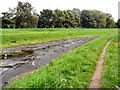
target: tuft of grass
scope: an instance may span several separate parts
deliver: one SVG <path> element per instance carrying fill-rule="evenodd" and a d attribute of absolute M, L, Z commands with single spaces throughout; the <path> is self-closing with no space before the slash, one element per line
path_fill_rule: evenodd
<path fill-rule="evenodd" d="M 114 38 L 108 47 L 105 60 L 104 66 L 103 71 L 104 69 L 102 77 L 101 86 L 103 88 L 118 88 L 118 85 L 120 85 L 120 81 L 118 84 L 118 38 L 116 38 L 118 37 Z"/>
<path fill-rule="evenodd" d="M 65 39 L 78 37 L 93 36 L 99 36 L 109 34 L 117 33 L 118 30 L 116 29 L 88 29 L 72 28 L 68 29 L 62 28 L 58 29 L 60 28 L 50 28 L 44 29 L 46 28 L 41 29 L 37 29 L 38 28 L 34 29 L 0 29 L 0 32 L 2 32 L 0 35 L 1 38 L 2 36 L 2 42 L 1 40 L 2 48 L 6 48 L 11 47 L 23 45 L 32 44 L 40 43 L 45 42 L 57 40 L 60 40 Z"/>
<path fill-rule="evenodd" d="M 22 79 L 13 81 L 13 83 L 6 88 L 86 88 L 88 87 L 94 71 L 96 67 L 97 61 L 98 61 L 103 48 L 104 48 L 104 46 L 110 38 L 114 36 L 115 35 L 103 35 L 105 36 L 101 36 L 101 38 L 96 39 L 85 44 L 71 51 L 66 54 L 62 55 L 56 59 L 45 66 L 35 71 L 29 73 L 22 77 Z"/>

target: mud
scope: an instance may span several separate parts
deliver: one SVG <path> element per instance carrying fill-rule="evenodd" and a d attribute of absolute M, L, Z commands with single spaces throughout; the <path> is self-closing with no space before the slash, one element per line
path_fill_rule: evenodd
<path fill-rule="evenodd" d="M 9 84 L 10 83 L 9 80 L 14 77 L 23 73 L 25 73 L 39 68 L 43 66 L 59 56 L 79 46 L 80 46 L 85 43 L 96 38 L 98 38 L 98 36 L 96 36 L 94 37 L 77 38 L 68 39 L 66 40 L 62 40 L 50 42 L 38 44 L 32 45 L 20 46 L 12 48 L 5 49 L 0 51 L 1 52 L 0 55 L 1 55 L 0 60 L 0 69 L 1 75 L 0 73 L 0 78 L 2 81 L 2 86 L 0 87 L 3 87 Z"/>

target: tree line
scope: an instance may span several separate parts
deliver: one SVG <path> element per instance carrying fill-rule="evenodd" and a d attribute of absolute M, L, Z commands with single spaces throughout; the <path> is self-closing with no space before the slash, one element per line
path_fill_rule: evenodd
<path fill-rule="evenodd" d="M 101 11 L 97 10 L 84 10 L 80 11 L 79 9 L 75 8 L 72 9 L 74 10 L 63 10 L 55 9 L 57 10 L 43 9 L 38 15 L 35 10 L 30 3 L 26 2 L 18 2 L 18 4 L 16 8 L 12 9 L 10 9 L 10 7 L 8 12 L 3 12 L 2 15 L 4 16 L 0 17 L 0 18 L 2 22 L 2 28 L 107 28 L 120 27 L 120 20 L 118 20 L 117 24 L 114 20 L 114 19 L 110 13 L 105 13 Z"/>

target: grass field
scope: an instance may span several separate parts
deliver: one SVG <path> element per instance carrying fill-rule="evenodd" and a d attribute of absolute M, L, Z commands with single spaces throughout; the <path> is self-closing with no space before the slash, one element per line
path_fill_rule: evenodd
<path fill-rule="evenodd" d="M 59 30 L 55 31 L 57 30 L 50 31 L 51 30 L 46 31 L 40 30 L 42 31 L 37 30 L 37 31 L 39 34 L 43 33 L 46 35 L 47 35 L 49 31 L 49 39 L 45 37 L 44 38 L 41 42 L 46 41 L 57 39 L 61 39 L 77 37 L 93 35 L 100 35 L 101 37 L 92 41 L 89 42 L 59 57 L 45 66 L 40 69 L 37 70 L 29 73 L 25 75 L 22 79 L 13 81 L 13 83 L 8 87 L 11 88 L 74 88 L 72 87 L 76 88 L 80 87 L 81 88 L 85 88 L 89 86 L 91 78 L 92 78 L 94 70 L 95 70 L 97 62 L 98 61 L 103 48 L 109 39 L 117 36 L 117 30 L 103 30 L 87 29 L 83 31 L 78 29 L 76 30 L 74 29 L 69 31 L 69 30 L 64 29 L 63 31 L 59 29 Z M 117 80 L 118 74 L 116 73 L 117 69 L 117 62 L 116 55 L 119 53 L 116 53 L 116 48 L 117 38 L 115 38 L 110 45 L 107 51 L 107 55 L 105 64 L 104 69 L 104 71 L 102 79 L 102 83 L 101 87 L 108 87 L 106 88 L 114 87 L 114 88 L 118 86 L 118 82 Z M 56 37 L 60 34 L 61 36 L 64 35 L 64 37 Z M 113 60 L 111 65 L 109 59 Z M 112 73 L 115 73 L 115 75 L 108 75 Z M 33 30 L 31 30 L 31 32 L 36 32 Z M 52 34 L 53 36 L 55 38 L 52 38 Z M 107 79 L 106 81 L 106 77 L 108 77 Z M 16 29 L 15 32 L 17 32 Z M 51 39 L 50 37 L 51 34 Z"/>
<path fill-rule="evenodd" d="M 14 80 L 13 83 L 7 88 L 86 88 L 89 86 L 91 78 L 92 78 L 94 70 L 95 70 L 97 62 L 104 47 L 109 39 L 113 38 L 113 39 L 108 48 L 107 51 L 106 59 L 105 60 L 103 74 L 101 82 L 101 87 L 103 87 L 107 88 L 111 87 L 115 88 L 118 87 L 118 75 L 117 71 L 118 69 L 117 54 L 118 56 L 117 50 L 118 45 L 117 47 L 118 40 L 117 42 L 118 30 L 116 29 L 4 29 L 4 30 L 0 30 L 1 31 L 2 31 L 2 42 L 3 48 L 5 48 L 22 45 L 38 43 L 51 41 L 56 40 L 71 38 L 77 37 L 96 36 L 101 36 L 101 37 L 87 43 L 57 58 L 56 59 L 40 69 L 37 70 L 32 72 L 28 73 L 20 79 L 18 80 Z"/>
<path fill-rule="evenodd" d="M 107 87 L 111 88 L 115 88 L 116 87 L 117 89 L 118 85 L 118 39 L 117 38 L 119 37 L 115 37 L 110 44 L 107 50 L 106 59 L 105 58 L 104 69 L 101 83 L 101 87 L 103 88 L 107 88 Z"/>
<path fill-rule="evenodd" d="M 108 35 L 115 33 L 117 33 L 117 29 L 78 29 L 80 28 L 74 29 L 64 29 L 66 28 L 58 29 L 54 29 L 50 28 L 52 29 L 0 29 L 1 35 L 0 33 L 0 38 L 2 35 L 2 42 L 1 40 L 2 44 L 1 43 L 2 47 L 2 48 L 6 48 L 16 46 L 24 45 L 29 44 L 33 44 L 38 43 L 51 41 L 56 40 L 71 38 L 78 37 L 90 36 L 97 35 L 101 35 L 110 34 Z"/>

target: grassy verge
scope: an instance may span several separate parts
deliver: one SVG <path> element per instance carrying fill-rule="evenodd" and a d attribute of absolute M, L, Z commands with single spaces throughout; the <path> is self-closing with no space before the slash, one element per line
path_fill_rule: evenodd
<path fill-rule="evenodd" d="M 106 88 L 117 88 L 118 86 L 118 38 L 117 37 L 113 39 L 109 46 L 107 50 L 105 61 L 104 66 L 104 68 L 103 71 L 104 69 L 101 83 L 101 87 Z"/>
<path fill-rule="evenodd" d="M 23 45 L 32 44 L 38 43 L 51 41 L 56 40 L 71 38 L 77 37 L 92 36 L 101 35 L 117 33 L 117 29 L 82 29 L 76 28 L 70 29 L 60 28 L 62 29 L 55 28 L 57 29 L 52 28 L 50 29 L 0 29 L 0 32 L 2 32 L 0 35 L 1 37 L 2 35 L 2 47 L 5 48 L 17 46 Z"/>
<path fill-rule="evenodd" d="M 40 69 L 37 70 L 27 74 L 19 80 L 15 80 L 8 88 L 80 88 L 85 88 L 89 86 L 90 80 L 96 67 L 96 64 L 99 59 L 101 53 L 104 46 L 109 39 L 114 36 L 108 35 L 106 35 L 94 40 L 83 45 L 82 46 L 75 49 L 59 57 L 45 66 Z"/>

